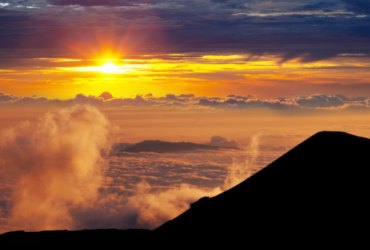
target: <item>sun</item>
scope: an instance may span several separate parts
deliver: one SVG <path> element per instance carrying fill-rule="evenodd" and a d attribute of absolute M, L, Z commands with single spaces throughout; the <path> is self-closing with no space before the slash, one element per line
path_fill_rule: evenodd
<path fill-rule="evenodd" d="M 117 67 L 114 63 L 110 62 L 105 63 L 104 65 L 102 65 L 100 70 L 102 73 L 111 74 L 116 72 L 117 71 Z"/>

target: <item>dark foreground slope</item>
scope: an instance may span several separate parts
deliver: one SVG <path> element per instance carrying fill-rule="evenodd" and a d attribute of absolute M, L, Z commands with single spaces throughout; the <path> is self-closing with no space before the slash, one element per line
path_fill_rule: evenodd
<path fill-rule="evenodd" d="M 175 143 L 171 142 L 167 142 L 156 140 L 148 140 L 141 142 L 134 145 L 122 151 L 135 153 L 142 152 L 167 153 L 186 150 L 199 150 L 197 149 L 209 150 L 230 149 L 237 149 L 239 148 L 221 147 L 216 146 L 201 144 L 199 144 L 187 142 L 181 142 Z"/>
<path fill-rule="evenodd" d="M 368 245 L 369 211 L 370 213 L 369 196 L 370 140 L 340 132 L 320 132 L 300 144 L 259 172 L 233 188 L 213 198 L 202 198 L 183 214 L 152 231 L 103 231 L 83 236 L 73 232 L 51 236 L 46 233 L 28 234 L 28 238 L 23 235 L 0 235 L 0 247 L 5 242 L 18 245 L 56 248 L 81 249 L 81 244 L 84 249 L 134 248 L 139 249 L 199 249 L 203 248 L 214 249 L 222 247 L 244 249 L 290 247 L 298 250 L 309 245 L 316 248 L 333 248 L 347 244 L 346 248 L 353 248 L 360 243 Z"/>
<path fill-rule="evenodd" d="M 15 249 L 23 247 L 36 247 L 40 249 L 99 249 L 112 248 L 122 244 L 126 246 L 136 245 L 138 247 L 143 245 L 142 240 L 146 238 L 151 231 L 143 229 L 130 229 L 126 230 L 108 229 L 100 229 L 98 230 L 66 231 L 68 230 L 54 231 L 30 232 L 19 231 L 7 233 L 0 235 L 0 249 L 8 249 L 12 248 Z"/>
<path fill-rule="evenodd" d="M 370 207 L 368 203 L 369 197 L 370 140 L 340 132 L 320 132 L 302 143 L 259 172 L 233 188 L 213 198 L 204 198 L 200 200 L 184 213 L 154 230 L 150 235 L 156 239 L 170 239 L 174 242 L 182 242 L 189 245 L 196 245 L 202 242 L 209 246 L 216 246 L 222 243 L 242 243 L 246 247 L 256 244 L 262 246 L 291 246 L 299 248 L 309 244 L 318 247 L 325 245 L 340 245 L 346 243 L 355 244 L 367 238 Z"/>

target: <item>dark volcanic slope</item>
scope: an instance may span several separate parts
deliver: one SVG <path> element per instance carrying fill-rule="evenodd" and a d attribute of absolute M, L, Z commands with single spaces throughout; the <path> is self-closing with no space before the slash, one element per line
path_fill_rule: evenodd
<path fill-rule="evenodd" d="M 309 245 L 313 248 L 336 248 L 340 247 L 353 248 L 360 244 L 367 244 L 370 207 L 368 203 L 370 186 L 369 176 L 370 158 L 370 140 L 340 132 L 320 132 L 300 144 L 259 172 L 233 188 L 213 198 L 202 198 L 183 214 L 152 231 L 144 230 L 97 230 L 70 232 L 64 231 L 54 232 L 24 233 L 20 232 L 0 235 L 0 246 L 11 247 L 21 246 L 26 247 L 35 246 L 42 249 L 58 248 L 67 249 L 122 249 L 131 247 L 135 249 L 185 249 L 216 249 L 221 247 L 235 249 L 244 248 L 253 249 L 262 247 L 271 249 L 279 247 L 299 249 Z"/>
<path fill-rule="evenodd" d="M 119 230 L 115 229 L 101 229 L 97 230 L 67 231 L 68 230 L 54 231 L 30 232 L 19 231 L 7 233 L 0 235 L 0 247 L 11 247 L 14 249 L 17 247 L 26 247 L 35 246 L 40 249 L 105 249 L 108 247 L 116 247 L 124 242 L 126 247 L 128 245 L 135 245 L 138 247 L 142 245 L 142 241 L 150 232 L 150 230 L 138 229 Z"/>
<path fill-rule="evenodd" d="M 180 151 L 185 150 L 195 150 L 199 149 L 210 150 L 218 150 L 224 148 L 222 147 L 212 146 L 210 145 L 198 144 L 187 142 L 181 142 L 177 143 L 167 142 L 156 140 L 148 140 L 138 143 L 131 147 L 124 150 L 124 151 L 129 152 L 148 152 L 163 153 Z M 238 149 L 236 148 L 226 148 L 229 149 Z"/>
<path fill-rule="evenodd" d="M 368 232 L 362 226 L 368 227 L 370 207 L 368 203 L 369 195 L 370 140 L 340 132 L 320 132 L 300 144 L 259 172 L 233 188 L 213 198 L 204 198 L 200 200 L 184 213 L 173 220 L 166 223 L 153 231 L 152 236 L 157 239 L 171 239 L 178 240 L 185 239 L 184 243 L 192 245 L 198 241 L 216 246 L 222 242 L 243 243 L 246 247 L 251 244 L 270 245 L 282 244 L 285 246 L 292 245 L 297 248 L 310 244 L 341 244 L 345 241 L 354 243 Z"/>

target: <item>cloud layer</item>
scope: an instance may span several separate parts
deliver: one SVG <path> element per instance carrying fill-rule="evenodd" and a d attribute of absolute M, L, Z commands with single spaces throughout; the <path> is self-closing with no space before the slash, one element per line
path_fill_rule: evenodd
<path fill-rule="evenodd" d="M 121 147 L 113 147 L 111 154 L 107 153 L 107 135 L 110 129 L 109 122 L 95 107 L 76 105 L 69 108 L 64 108 L 45 114 L 35 123 L 27 122 L 11 128 L 1 130 L 2 141 L 0 143 L 0 232 L 19 230 L 33 231 L 62 229 L 131 228 L 154 228 L 188 209 L 190 204 L 204 196 L 214 196 L 232 187 L 262 168 L 282 154 L 284 150 L 275 150 L 265 147 L 259 147 L 260 134 L 253 137 L 251 145 L 242 151 L 227 151 L 201 150 L 177 153 L 133 153 L 123 152 Z M 210 141 L 235 143 L 236 141 L 217 136 Z"/>
<path fill-rule="evenodd" d="M 331 94 L 333 95 L 318 94 L 306 96 L 300 96 L 282 97 L 267 99 L 260 99 L 250 95 L 249 96 L 229 95 L 225 97 L 197 97 L 192 94 L 182 94 L 180 95 L 168 94 L 164 97 L 154 97 L 150 93 L 144 96 L 140 95 L 130 98 L 116 98 L 108 92 L 104 92 L 99 96 L 86 96 L 82 94 L 78 94 L 75 98 L 66 100 L 50 99 L 44 97 L 26 96 L 26 97 L 0 93 L 0 106 L 7 107 L 66 107 L 75 104 L 85 105 L 86 104 L 98 107 L 117 108 L 161 108 L 165 109 L 169 108 L 186 109 L 230 109 L 241 110 L 266 109 L 282 111 L 297 110 L 326 110 L 359 109 L 368 109 L 370 101 L 368 97 L 361 96 L 352 98 L 349 98 L 341 94 Z"/>

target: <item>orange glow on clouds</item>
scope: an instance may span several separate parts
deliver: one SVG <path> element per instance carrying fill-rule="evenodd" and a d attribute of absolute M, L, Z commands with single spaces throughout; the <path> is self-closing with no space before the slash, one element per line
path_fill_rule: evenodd
<path fill-rule="evenodd" d="M 276 56 L 262 56 L 257 59 L 250 59 L 250 55 L 209 55 L 173 54 L 147 55 L 121 59 L 119 55 L 109 54 L 110 59 L 102 55 L 97 59 L 83 59 L 53 58 L 27 59 L 21 67 L 14 67 L 0 71 L 0 84 L 3 92 L 21 95 L 35 95 L 56 98 L 70 98 L 79 92 L 88 95 L 97 95 L 105 91 L 109 91 L 115 96 L 129 97 L 133 95 L 151 93 L 158 96 L 162 96 L 170 93 L 175 94 L 192 93 L 198 96 L 222 96 L 235 93 L 244 94 L 254 94 L 264 98 L 270 98 L 280 96 L 322 93 L 324 89 L 330 93 L 340 93 L 336 85 L 366 84 L 370 82 L 370 72 L 366 70 L 370 63 L 366 58 L 335 58 L 319 62 L 307 63 L 292 61 L 279 65 L 280 58 Z M 356 94 L 363 94 L 362 90 Z M 351 89 L 356 92 L 356 87 Z M 141 93 L 144 88 L 146 93 Z"/>

